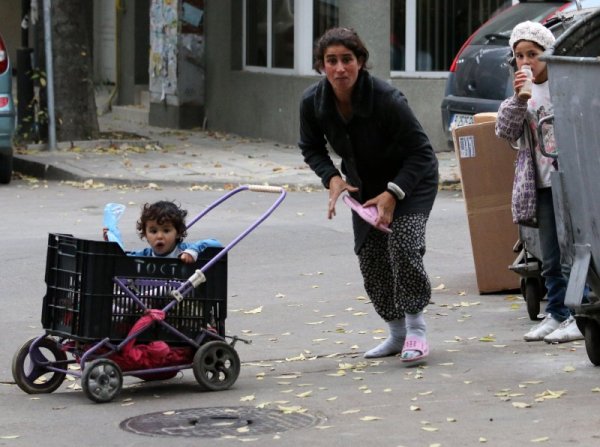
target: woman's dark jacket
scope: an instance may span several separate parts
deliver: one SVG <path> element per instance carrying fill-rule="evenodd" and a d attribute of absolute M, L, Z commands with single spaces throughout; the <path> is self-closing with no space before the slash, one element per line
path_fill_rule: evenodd
<path fill-rule="evenodd" d="M 412 213 L 430 213 L 438 188 L 438 162 L 434 151 L 426 134 L 410 108 L 405 97 L 400 91 L 362 69 L 352 93 L 353 117 L 346 122 L 337 111 L 333 89 L 326 78 L 308 88 L 303 94 L 300 106 L 300 147 L 305 161 L 321 179 L 326 188 L 332 176 L 341 175 L 330 158 L 326 146 L 327 142 L 342 159 L 341 169 L 348 183 L 359 188 L 359 192 L 353 195 L 362 203 L 386 190 L 388 182 L 393 182 L 407 194 L 403 200 L 397 201 L 394 216 Z M 359 251 L 370 227 L 353 212 L 355 251 Z"/>

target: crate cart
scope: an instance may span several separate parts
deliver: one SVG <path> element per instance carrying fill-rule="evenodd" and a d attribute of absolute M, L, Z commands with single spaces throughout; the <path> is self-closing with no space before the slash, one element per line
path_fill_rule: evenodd
<path fill-rule="evenodd" d="M 234 189 L 209 206 L 189 223 L 188 228 L 229 197 L 242 191 L 277 193 L 278 197 L 268 210 L 229 244 L 221 248 L 210 247 L 200 253 L 196 264 L 186 264 L 176 259 L 128 256 L 117 243 L 79 239 L 67 234 L 49 234 L 45 279 L 48 289 L 43 300 L 42 319 L 44 334 L 27 341 L 15 353 L 12 363 L 13 378 L 19 387 L 28 394 L 50 393 L 56 390 L 68 374 L 81 379 L 81 386 L 86 396 L 96 402 L 112 401 L 121 391 L 124 376 L 133 376 L 146 380 L 159 380 L 174 377 L 180 370 L 191 369 L 201 388 L 213 391 L 226 390 L 234 384 L 240 373 L 240 359 L 234 347 L 239 337 L 226 335 L 225 324 L 227 313 L 227 253 L 267 218 L 282 202 L 287 192 L 281 187 L 245 185 Z"/>
<path fill-rule="evenodd" d="M 556 41 L 553 55 L 543 56 L 548 65 L 550 93 L 555 115 L 546 120 L 553 120 L 558 153 L 559 169 L 552 179 L 557 221 L 563 224 L 558 230 L 561 253 L 572 266 L 566 294 L 566 305 L 575 311 L 578 326 L 585 337 L 586 352 L 593 365 L 600 365 L 600 275 L 600 201 L 600 184 L 597 179 L 600 171 L 600 142 L 597 129 L 597 120 L 600 115 L 600 90 L 597 83 L 600 73 L 600 11 L 597 10 L 569 29 Z M 584 291 L 587 284 L 591 289 L 588 300 L 584 300 Z"/>

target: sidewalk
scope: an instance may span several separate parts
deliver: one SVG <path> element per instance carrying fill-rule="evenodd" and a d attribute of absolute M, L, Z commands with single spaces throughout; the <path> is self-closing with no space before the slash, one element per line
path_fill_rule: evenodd
<path fill-rule="evenodd" d="M 292 190 L 322 188 L 320 181 L 303 161 L 298 147 L 271 142 L 199 130 L 181 130 L 160 128 L 141 124 L 137 119 L 127 119 L 123 113 L 111 112 L 99 117 L 100 132 L 114 136 L 120 134 L 123 138 L 61 143 L 56 151 L 49 151 L 42 146 L 31 145 L 15 154 L 14 171 L 24 175 L 53 180 L 90 181 L 107 184 L 147 185 L 154 184 L 212 188 L 228 185 L 255 184 L 283 185 Z M 440 184 L 448 188 L 459 184 L 458 166 L 454 152 L 442 152 L 437 154 L 440 162 Z"/>

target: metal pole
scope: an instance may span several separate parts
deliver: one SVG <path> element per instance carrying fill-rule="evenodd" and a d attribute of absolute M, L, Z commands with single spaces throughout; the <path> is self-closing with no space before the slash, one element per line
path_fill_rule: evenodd
<path fill-rule="evenodd" d="M 51 24 L 51 9 L 50 0 L 44 0 L 43 9 L 44 7 L 44 24 L 45 42 L 46 64 L 47 95 L 48 117 L 48 127 L 49 137 L 48 146 L 51 151 L 57 149 L 55 122 L 54 96 L 53 79 L 53 62 Z"/>

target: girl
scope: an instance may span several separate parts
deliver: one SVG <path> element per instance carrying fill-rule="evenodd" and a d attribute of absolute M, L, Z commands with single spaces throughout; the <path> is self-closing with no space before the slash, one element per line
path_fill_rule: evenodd
<path fill-rule="evenodd" d="M 546 157 L 541 153 L 537 133 L 537 127 L 540 119 L 553 113 L 548 84 L 548 73 L 546 63 L 538 59 L 543 52 L 554 44 L 555 39 L 551 31 L 539 23 L 527 21 L 519 24 L 513 29 L 509 42 L 512 49 L 517 68 L 514 79 L 515 94 L 503 102 L 499 108 L 496 126 L 496 135 L 512 142 L 519 140 L 519 151 L 533 151 L 536 175 L 536 212 L 535 221 L 538 225 L 542 256 L 542 273 L 547 291 L 546 318 L 523 336 L 526 341 L 565 342 L 584 338 L 564 303 L 569 271 L 568 266 L 561 265 L 561 257 L 556 228 L 550 178 L 550 173 L 558 168 L 553 158 Z M 528 80 L 528 74 L 521 68 L 525 65 L 530 66 L 533 78 L 531 99 L 520 98 L 519 93 Z M 555 140 L 552 126 L 545 126 L 543 130 L 546 152 L 555 152 Z"/>
<path fill-rule="evenodd" d="M 194 263 L 197 259 L 199 253 L 208 247 L 223 247 L 216 239 L 206 239 L 191 243 L 184 242 L 187 232 L 185 221 L 188 212 L 182 209 L 172 202 L 168 201 L 159 201 L 152 204 L 145 203 L 140 218 L 137 223 L 137 231 L 140 239 L 146 239 L 150 246 L 141 250 L 128 252 L 130 256 L 153 256 L 167 258 L 178 258 L 185 263 Z M 107 228 L 104 228 L 104 239 L 107 240 Z"/>

